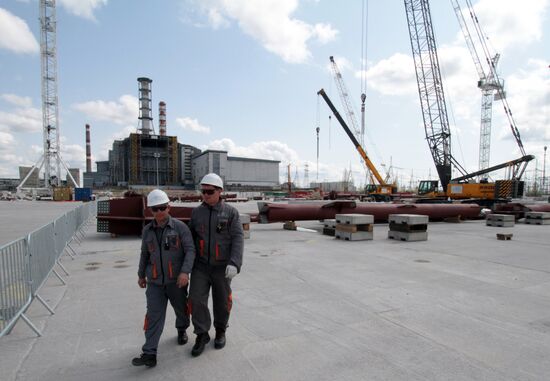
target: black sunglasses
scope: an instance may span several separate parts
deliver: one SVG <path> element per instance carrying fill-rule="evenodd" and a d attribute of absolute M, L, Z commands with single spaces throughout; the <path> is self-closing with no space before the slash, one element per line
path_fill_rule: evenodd
<path fill-rule="evenodd" d="M 167 207 L 166 205 L 162 206 L 155 206 L 151 207 L 152 212 L 164 211 L 168 208 Z"/>
<path fill-rule="evenodd" d="M 215 193 L 216 189 L 203 189 L 201 190 L 202 194 L 213 195 Z"/>

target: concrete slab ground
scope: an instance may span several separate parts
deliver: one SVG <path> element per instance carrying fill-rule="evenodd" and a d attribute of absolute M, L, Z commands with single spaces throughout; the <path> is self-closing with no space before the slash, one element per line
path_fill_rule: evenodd
<path fill-rule="evenodd" d="M 142 324 L 145 311 L 145 292 L 137 287 L 138 237 L 111 238 L 90 228 L 75 260 L 64 256 L 63 263 L 71 274 L 65 287 L 52 277 L 42 291 L 42 296 L 57 308 L 53 317 L 36 301 L 28 314 L 44 334 L 39 338 L 21 321 L 10 335 L 0 339 L 0 373 L 5 380 L 429 380 L 547 380 L 550 373 L 550 226 L 518 224 L 511 228 L 489 227 L 482 220 L 459 223 L 430 223 L 428 241 L 406 242 L 387 239 L 388 224 L 375 224 L 373 241 L 342 241 L 320 234 L 323 226 L 319 221 L 299 222 L 297 226 L 313 230 L 284 231 L 281 223 L 265 225 L 251 224 L 251 238 L 245 241 L 244 267 L 233 282 L 234 304 L 225 349 L 215 350 L 211 342 L 201 357 L 193 358 L 190 353 L 194 338 L 189 328 L 190 343 L 178 347 L 171 307 L 159 348 L 158 366 L 150 369 L 134 367 L 129 362 L 139 353 L 143 340 Z M 496 233 L 514 233 L 511 241 L 496 240 Z M 254 210 L 249 204 L 233 204 L 241 210 Z"/>
<path fill-rule="evenodd" d="M 0 201 L 0 221 L 2 221 L 0 232 L 0 247 L 19 238 L 30 233 L 35 230 L 60 217 L 67 212 L 80 206 L 83 202 L 60 202 L 38 201 L 24 201 L 19 200 L 15 201 Z"/>

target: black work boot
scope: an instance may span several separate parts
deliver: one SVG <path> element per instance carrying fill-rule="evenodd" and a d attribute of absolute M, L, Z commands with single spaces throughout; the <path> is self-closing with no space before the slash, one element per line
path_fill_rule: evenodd
<path fill-rule="evenodd" d="M 140 366 L 144 365 L 148 367 L 152 367 L 156 366 L 157 362 L 155 354 L 148 354 L 142 353 L 139 358 L 138 356 L 132 360 L 132 364 L 135 366 Z"/>
<path fill-rule="evenodd" d="M 188 341 L 188 337 L 185 330 L 183 329 L 179 330 L 178 331 L 177 343 L 180 345 L 183 345 L 187 343 Z"/>
<path fill-rule="evenodd" d="M 208 333 L 204 333 L 197 335 L 197 336 L 195 344 L 192 349 L 192 356 L 197 357 L 201 355 L 204 349 L 206 344 L 210 341 L 210 337 Z"/>
<path fill-rule="evenodd" d="M 222 349 L 225 345 L 226 343 L 225 330 L 217 329 L 216 330 L 216 334 L 214 342 L 214 347 L 217 349 Z"/>

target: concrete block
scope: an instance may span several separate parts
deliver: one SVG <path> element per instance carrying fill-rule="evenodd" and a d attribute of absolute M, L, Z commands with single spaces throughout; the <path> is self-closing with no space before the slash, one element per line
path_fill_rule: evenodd
<path fill-rule="evenodd" d="M 335 233 L 335 238 L 338 239 L 350 241 L 371 240 L 373 240 L 373 232 L 360 231 L 360 232 L 353 233 L 340 231 L 336 230 Z"/>
<path fill-rule="evenodd" d="M 550 219 L 545 219 L 529 218 L 525 218 L 525 224 L 542 225 L 550 225 Z"/>
<path fill-rule="evenodd" d="M 390 222 L 389 225 L 389 230 L 392 231 L 396 231 L 409 233 L 414 232 L 423 232 L 427 231 L 427 224 L 416 224 L 412 225 L 406 224 L 399 224 L 394 222 Z"/>
<path fill-rule="evenodd" d="M 374 215 L 356 214 L 336 214 L 335 219 L 336 219 L 336 223 L 341 224 L 349 224 L 353 225 L 366 224 L 374 224 Z"/>
<path fill-rule="evenodd" d="M 328 227 L 324 227 L 321 234 L 331 236 L 335 236 L 335 229 L 333 228 Z"/>
<path fill-rule="evenodd" d="M 515 216 L 510 214 L 488 214 L 486 218 L 487 221 L 491 221 L 510 222 L 515 222 Z"/>
<path fill-rule="evenodd" d="M 487 220 L 486 222 L 486 226 L 499 227 L 514 227 L 515 223 L 514 221 L 505 221 L 491 220 Z"/>
<path fill-rule="evenodd" d="M 404 241 L 426 241 L 428 237 L 428 233 L 427 231 L 421 232 L 409 232 L 391 231 L 392 230 L 388 231 L 388 238 L 391 239 L 399 240 Z"/>
<path fill-rule="evenodd" d="M 286 221 L 283 226 L 283 229 L 288 230 L 297 230 L 297 229 L 295 221 Z"/>
<path fill-rule="evenodd" d="M 240 214 L 239 216 L 241 224 L 250 223 L 251 221 L 251 219 L 249 214 Z"/>
<path fill-rule="evenodd" d="M 550 220 L 550 212 L 526 212 L 525 214 L 525 218 L 528 219 L 533 219 Z"/>
<path fill-rule="evenodd" d="M 513 234 L 511 234 L 497 233 L 496 236 L 498 240 L 511 240 L 513 236 Z"/>
<path fill-rule="evenodd" d="M 335 229 L 336 227 L 336 220 L 334 219 L 328 219 L 324 220 L 324 227 L 327 228 Z"/>
<path fill-rule="evenodd" d="M 373 231 L 373 225 L 371 224 L 361 224 L 357 225 L 343 224 L 337 224 L 335 229 L 338 231 L 354 233 L 362 231 L 371 232 Z"/>
<path fill-rule="evenodd" d="M 417 225 L 424 224 L 428 224 L 429 220 L 429 216 L 425 215 L 402 214 L 390 214 L 388 217 L 388 221 L 391 223 L 400 224 Z"/>

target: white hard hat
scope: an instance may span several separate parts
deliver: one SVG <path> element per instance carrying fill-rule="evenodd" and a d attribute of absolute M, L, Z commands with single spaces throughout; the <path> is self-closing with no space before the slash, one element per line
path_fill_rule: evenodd
<path fill-rule="evenodd" d="M 150 207 L 166 204 L 168 204 L 170 200 L 165 192 L 159 189 L 155 189 L 148 194 L 147 199 L 147 206 Z"/>
<path fill-rule="evenodd" d="M 200 183 L 202 185 L 212 185 L 216 187 L 224 189 L 223 188 L 223 181 L 220 176 L 214 173 L 209 173 L 204 176 Z"/>

